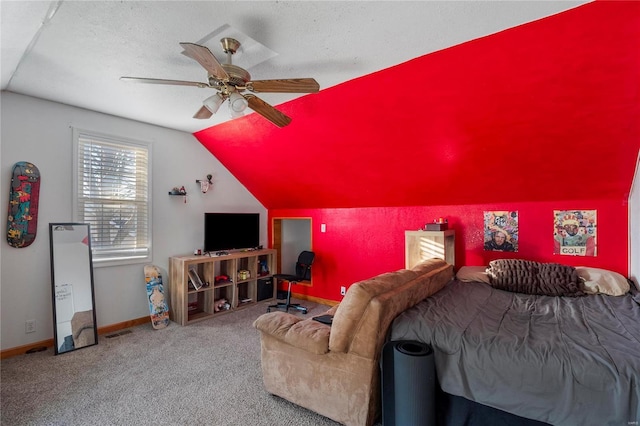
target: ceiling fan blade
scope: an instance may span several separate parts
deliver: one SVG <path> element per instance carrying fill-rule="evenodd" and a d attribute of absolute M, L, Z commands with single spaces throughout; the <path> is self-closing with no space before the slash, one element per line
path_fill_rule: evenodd
<path fill-rule="evenodd" d="M 262 80 L 258 80 L 247 83 L 247 89 L 255 93 L 264 92 L 296 93 L 315 93 L 319 91 L 319 84 L 314 78 L 301 78 L 299 79 L 284 79 Z"/>
<path fill-rule="evenodd" d="M 203 105 L 196 113 L 193 117 L 193 118 L 198 119 L 209 119 L 213 114 L 212 112 Z"/>
<path fill-rule="evenodd" d="M 124 76 L 119 78 L 121 79 L 119 80 L 137 83 L 155 84 L 172 85 L 193 86 L 203 88 L 212 87 L 205 83 L 189 81 L 175 80 L 161 79 L 149 78 L 127 77 Z"/>
<path fill-rule="evenodd" d="M 264 101 L 257 97 L 249 94 L 250 95 L 243 95 L 248 102 L 248 106 L 257 113 L 261 115 L 265 118 L 270 121 L 278 127 L 282 127 L 286 126 L 291 122 L 291 118 L 287 116 Z"/>
<path fill-rule="evenodd" d="M 181 42 L 180 44 L 185 50 L 183 54 L 195 60 L 207 70 L 209 74 L 220 80 L 228 80 L 230 77 L 212 53 L 207 47 L 187 42 Z"/>

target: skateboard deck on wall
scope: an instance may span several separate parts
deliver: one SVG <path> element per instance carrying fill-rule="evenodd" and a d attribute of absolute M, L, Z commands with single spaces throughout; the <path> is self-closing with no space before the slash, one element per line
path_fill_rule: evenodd
<path fill-rule="evenodd" d="M 161 273 L 158 267 L 154 265 L 144 265 L 144 272 L 152 326 L 156 329 L 166 328 L 169 323 L 169 309 L 165 299 Z"/>
<path fill-rule="evenodd" d="M 7 226 L 7 240 L 10 246 L 20 248 L 26 247 L 32 244 L 36 237 L 39 194 L 40 186 L 40 174 L 38 169 L 33 163 L 21 161 L 16 163 L 13 167 L 9 200 Z"/>

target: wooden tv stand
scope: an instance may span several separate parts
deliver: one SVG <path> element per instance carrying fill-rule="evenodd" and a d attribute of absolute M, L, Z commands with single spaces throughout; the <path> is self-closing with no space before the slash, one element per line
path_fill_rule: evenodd
<path fill-rule="evenodd" d="M 259 293 L 258 286 L 267 285 L 270 280 L 272 289 L 263 300 L 275 300 L 276 290 L 273 280 L 277 250 L 273 249 L 256 250 L 231 252 L 225 255 L 189 255 L 169 257 L 170 319 L 183 326 L 252 305 L 257 303 Z M 205 285 L 197 290 L 190 285 L 190 269 L 196 272 Z M 218 309 L 219 300 L 225 298 L 229 305 L 228 309 Z M 242 271 L 249 271 L 249 277 L 243 277 L 238 273 Z M 228 276 L 228 280 L 220 280 L 216 282 L 215 277 Z M 261 264 L 266 264 L 266 271 L 261 268 Z"/>

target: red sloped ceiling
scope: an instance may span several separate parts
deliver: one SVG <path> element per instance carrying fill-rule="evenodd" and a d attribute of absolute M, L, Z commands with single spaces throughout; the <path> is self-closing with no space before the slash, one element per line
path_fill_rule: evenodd
<path fill-rule="evenodd" d="M 290 102 L 277 107 L 294 119 L 288 127 L 279 129 L 255 114 L 201 131 L 194 135 L 214 155 L 269 209 L 452 205 L 505 202 L 594 199 L 627 199 L 640 145 L 640 2 L 597 2 L 421 57 Z"/>

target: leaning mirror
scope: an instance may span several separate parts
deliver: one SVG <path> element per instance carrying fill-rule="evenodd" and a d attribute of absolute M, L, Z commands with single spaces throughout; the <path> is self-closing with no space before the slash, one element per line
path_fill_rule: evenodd
<path fill-rule="evenodd" d="M 55 355 L 97 344 L 97 336 L 90 236 L 90 228 L 88 224 L 76 223 L 50 223 L 50 238 L 54 336 Z"/>

